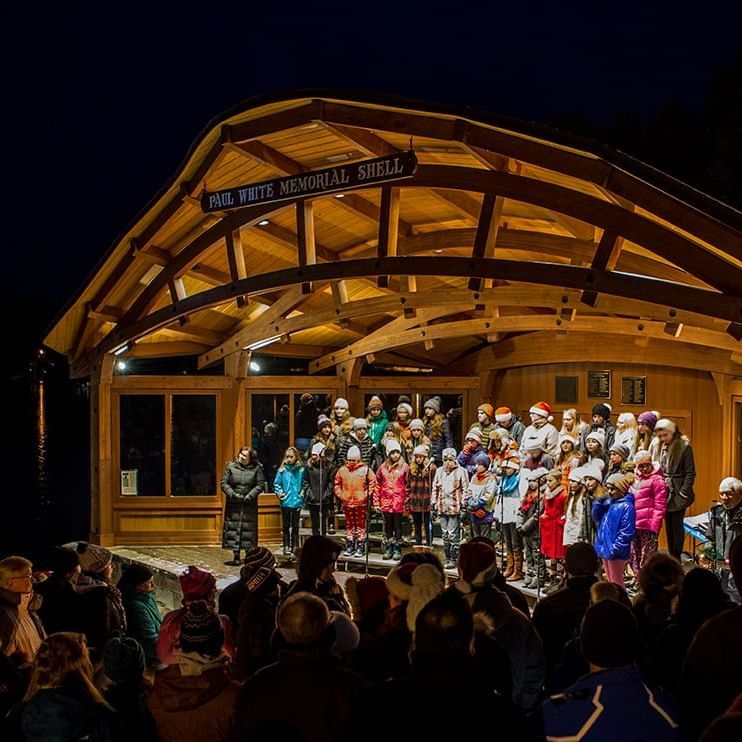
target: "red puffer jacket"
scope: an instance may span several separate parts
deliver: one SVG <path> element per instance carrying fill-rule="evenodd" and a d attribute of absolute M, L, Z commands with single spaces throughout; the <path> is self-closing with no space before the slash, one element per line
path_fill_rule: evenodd
<path fill-rule="evenodd" d="M 404 507 L 406 496 L 406 489 L 409 467 L 401 458 L 394 466 L 388 459 L 376 471 L 377 487 L 372 503 L 383 512 L 400 513 L 404 512 Z"/>
<path fill-rule="evenodd" d="M 372 469 L 364 464 L 350 466 L 346 465 L 338 469 L 334 481 L 334 493 L 346 506 L 357 507 L 366 503 L 368 493 L 374 496 L 377 487 L 376 478 Z"/>

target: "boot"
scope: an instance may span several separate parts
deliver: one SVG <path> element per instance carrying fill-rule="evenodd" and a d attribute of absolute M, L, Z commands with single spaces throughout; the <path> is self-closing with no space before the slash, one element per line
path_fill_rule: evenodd
<path fill-rule="evenodd" d="M 401 545 L 398 540 L 394 542 L 393 546 L 392 559 L 396 561 L 400 561 L 402 557 L 401 550 Z"/>
<path fill-rule="evenodd" d="M 357 540 L 357 548 L 354 554 L 354 557 L 359 558 L 365 558 L 366 548 L 365 540 Z"/>
<path fill-rule="evenodd" d="M 523 579 L 522 567 L 523 567 L 523 554 L 513 553 L 513 570 L 510 576 L 505 579 L 509 582 L 517 581 Z"/>
<path fill-rule="evenodd" d="M 353 556 L 356 549 L 356 544 L 355 539 L 347 538 L 346 548 L 344 552 L 344 556 L 348 557 Z"/>
<path fill-rule="evenodd" d="M 290 538 L 288 534 L 284 534 L 283 539 L 282 550 L 283 556 L 290 556 L 291 552 L 289 538 Z"/>
<path fill-rule="evenodd" d="M 512 551 L 508 549 L 506 555 L 506 565 L 504 570 L 503 575 L 506 580 L 513 574 L 514 568 L 514 560 Z"/>
<path fill-rule="evenodd" d="M 445 566 L 445 568 L 452 569 L 456 569 L 458 565 L 458 555 L 459 549 L 458 545 L 452 544 L 450 548 L 450 554 L 449 561 Z"/>
<path fill-rule="evenodd" d="M 393 544 L 391 539 L 385 541 L 384 547 L 384 551 L 382 557 L 383 560 L 388 560 L 392 559 L 393 553 Z"/>
<path fill-rule="evenodd" d="M 448 542 L 444 542 L 444 554 L 445 558 L 444 567 L 446 569 L 451 568 L 452 564 L 451 557 L 451 544 Z"/>
<path fill-rule="evenodd" d="M 233 556 L 232 560 L 225 562 L 225 565 L 230 566 L 241 566 L 240 553 L 240 549 L 237 550 L 233 550 Z"/>

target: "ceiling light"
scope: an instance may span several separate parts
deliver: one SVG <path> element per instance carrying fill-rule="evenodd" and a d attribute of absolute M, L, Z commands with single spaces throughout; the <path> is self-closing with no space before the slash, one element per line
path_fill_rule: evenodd
<path fill-rule="evenodd" d="M 252 343 L 243 349 L 253 351 L 267 346 L 280 340 L 281 335 L 277 335 L 272 337 Z"/>
<path fill-rule="evenodd" d="M 268 225 L 271 222 L 267 219 L 262 219 L 264 220 L 259 221 L 258 226 L 259 226 L 263 227 Z"/>
<path fill-rule="evenodd" d="M 127 362 L 124 360 L 119 360 L 116 365 L 117 370 L 122 372 L 127 370 Z"/>
<path fill-rule="evenodd" d="M 340 199 L 344 198 L 345 194 L 341 193 L 335 195 L 335 198 Z"/>
<path fill-rule="evenodd" d="M 260 365 L 256 362 L 254 361 L 250 361 L 249 366 L 250 371 L 257 373 L 259 373 L 261 369 Z"/>

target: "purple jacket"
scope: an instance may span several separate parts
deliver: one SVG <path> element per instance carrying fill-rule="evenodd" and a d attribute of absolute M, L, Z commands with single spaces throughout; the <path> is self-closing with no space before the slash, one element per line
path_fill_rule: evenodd
<path fill-rule="evenodd" d="M 635 472 L 635 480 L 632 486 L 635 499 L 636 521 L 636 528 L 642 530 L 648 530 L 659 534 L 665 513 L 668 491 L 659 463 L 655 463 L 653 470 L 647 477 L 642 477 L 637 468 Z"/>

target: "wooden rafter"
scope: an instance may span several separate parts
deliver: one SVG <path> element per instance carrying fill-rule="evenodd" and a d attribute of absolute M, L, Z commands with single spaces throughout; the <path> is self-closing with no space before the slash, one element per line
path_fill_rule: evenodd
<path fill-rule="evenodd" d="M 232 281 L 238 281 L 247 277 L 247 273 L 241 233 L 238 228 L 227 233 L 225 237 L 227 255 L 230 272 L 230 277 Z M 247 303 L 243 296 L 237 296 L 236 299 L 237 306 L 241 308 Z"/>
<path fill-rule="evenodd" d="M 317 263 L 317 255 L 315 235 L 314 212 L 314 205 L 312 201 L 307 200 L 296 203 L 297 241 L 297 260 L 300 268 Z M 302 294 L 311 294 L 312 288 L 311 282 L 303 282 L 301 286 Z"/>
<path fill-rule="evenodd" d="M 591 266 L 592 270 L 598 270 L 602 271 L 606 270 L 611 271 L 615 269 L 623 244 L 623 240 L 617 233 L 605 230 L 602 235 L 597 247 Z M 596 291 L 584 291 L 581 301 L 590 306 L 596 306 L 598 295 Z"/>
<path fill-rule="evenodd" d="M 488 193 L 484 196 L 472 250 L 472 258 L 494 258 L 500 219 L 502 214 L 503 199 L 492 193 Z M 484 288 L 484 280 L 479 278 L 470 278 L 469 283 L 469 288 L 476 291 Z"/>
<path fill-rule="evenodd" d="M 379 235 L 377 247 L 377 254 L 378 258 L 395 257 L 397 253 L 399 226 L 399 189 L 388 186 L 382 186 L 379 228 Z M 377 285 L 381 288 L 389 288 L 389 276 L 378 276 Z"/>

